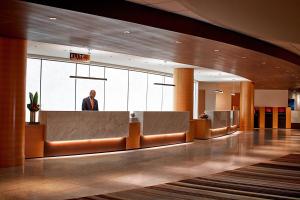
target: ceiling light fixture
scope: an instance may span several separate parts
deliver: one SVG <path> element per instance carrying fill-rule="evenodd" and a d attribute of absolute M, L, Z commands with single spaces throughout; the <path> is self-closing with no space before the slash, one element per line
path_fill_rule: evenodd
<path fill-rule="evenodd" d="M 56 20 L 58 18 L 54 17 L 49 17 L 49 20 Z"/>
<path fill-rule="evenodd" d="M 223 90 L 218 89 L 214 89 L 216 90 L 212 90 L 214 91 L 212 92 L 219 93 L 223 94 L 224 93 Z"/>
<path fill-rule="evenodd" d="M 154 83 L 154 85 L 168 86 L 174 86 L 172 87 L 176 86 L 174 84 L 170 84 L 160 83 Z"/>
<path fill-rule="evenodd" d="M 122 32 L 125 34 L 130 34 L 131 32 L 127 30 L 127 31 Z"/>
<path fill-rule="evenodd" d="M 93 77 L 79 76 L 69 76 L 69 78 L 84 79 L 94 80 L 98 80 L 107 81 L 107 78 L 99 78 Z"/>
<path fill-rule="evenodd" d="M 175 41 L 175 43 L 179 44 L 183 43 L 179 41 Z"/>
<path fill-rule="evenodd" d="M 219 52 L 221 50 L 215 49 L 214 52 Z"/>
<path fill-rule="evenodd" d="M 240 58 L 246 59 L 248 57 L 244 56 Z"/>

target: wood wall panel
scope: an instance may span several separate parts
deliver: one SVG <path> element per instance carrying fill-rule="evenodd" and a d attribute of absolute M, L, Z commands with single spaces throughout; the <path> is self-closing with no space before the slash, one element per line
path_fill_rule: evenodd
<path fill-rule="evenodd" d="M 205 90 L 203 89 L 199 89 L 198 92 L 198 113 L 199 115 L 203 113 L 205 110 Z"/>
<path fill-rule="evenodd" d="M 129 125 L 129 135 L 126 139 L 126 149 L 136 149 L 140 148 L 140 122 L 130 122 Z"/>
<path fill-rule="evenodd" d="M 289 129 L 291 128 L 291 108 L 290 107 L 286 107 L 286 128 Z"/>
<path fill-rule="evenodd" d="M 235 93 L 235 95 L 232 95 L 231 98 L 231 109 L 234 110 L 239 110 L 240 106 L 240 93 Z"/>
<path fill-rule="evenodd" d="M 177 111 L 189 111 L 190 115 L 190 120 L 194 119 L 193 118 L 193 105 L 194 89 L 193 91 L 194 85 L 194 69 L 192 68 L 175 68 L 174 71 L 174 85 L 175 83 L 174 92 L 174 110 Z"/>
<path fill-rule="evenodd" d="M 278 107 L 274 107 L 272 108 L 273 112 L 273 115 L 272 113 L 273 120 L 272 125 L 273 127 L 271 128 L 278 128 Z"/>
<path fill-rule="evenodd" d="M 259 128 L 260 128 L 264 129 L 265 127 L 265 107 L 260 107 L 259 110 Z"/>
<path fill-rule="evenodd" d="M 21 165 L 24 163 L 24 146 L 25 124 L 25 87 L 26 65 L 26 41 L 17 39 L 0 38 L 0 167 L 7 167 Z"/>
<path fill-rule="evenodd" d="M 251 82 L 241 82 L 240 85 L 240 130 L 244 131 L 251 130 L 254 128 L 254 84 Z"/>
<path fill-rule="evenodd" d="M 44 157 L 44 142 L 45 142 L 44 138 L 44 134 L 45 126 L 43 125 L 36 125 L 26 124 L 25 131 L 25 158 L 31 158 Z"/>

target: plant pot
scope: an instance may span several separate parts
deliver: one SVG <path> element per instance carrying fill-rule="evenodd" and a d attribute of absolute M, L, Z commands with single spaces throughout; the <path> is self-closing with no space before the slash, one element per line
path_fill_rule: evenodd
<path fill-rule="evenodd" d="M 30 123 L 36 123 L 36 112 L 32 112 L 31 110 L 30 115 Z"/>

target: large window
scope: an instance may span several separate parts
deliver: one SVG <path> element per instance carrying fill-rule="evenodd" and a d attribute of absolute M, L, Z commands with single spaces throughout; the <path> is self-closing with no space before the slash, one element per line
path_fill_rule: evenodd
<path fill-rule="evenodd" d="M 152 73 L 134 71 L 126 69 L 120 69 L 82 64 L 28 58 L 27 63 L 26 86 L 26 104 L 29 103 L 28 93 L 38 91 L 40 98 L 41 110 L 52 110 L 71 111 L 75 110 L 80 111 L 83 98 L 87 97 L 91 89 L 96 90 L 96 98 L 98 101 L 99 110 L 114 111 L 142 111 L 146 110 L 151 111 L 173 111 L 173 100 L 174 86 L 165 86 L 154 84 L 158 83 L 173 84 L 173 78 L 168 76 L 152 74 Z M 78 79 L 70 78 L 71 75 L 96 77 L 99 78 L 107 78 L 108 81 L 83 79 Z M 198 86 L 195 82 L 194 101 L 194 108 L 195 118 L 197 115 Z M 26 120 L 29 121 L 29 112 L 26 108 Z"/>
<path fill-rule="evenodd" d="M 75 75 L 76 64 L 72 63 L 43 60 L 42 63 L 42 69 L 41 102 L 41 106 L 42 110 L 55 110 L 70 111 L 75 110 L 75 79 L 70 78 L 70 75 Z"/>
<path fill-rule="evenodd" d="M 27 59 L 26 79 L 26 120 L 27 121 L 29 121 L 30 112 L 27 108 L 27 104 L 30 103 L 29 96 L 29 92 L 32 92 L 33 94 L 36 92 L 38 92 L 39 96 L 39 104 L 40 102 L 40 78 L 41 60 L 39 59 Z"/>
<path fill-rule="evenodd" d="M 98 102 L 98 107 L 100 111 L 104 111 L 104 81 L 100 80 L 84 79 L 76 79 L 76 110 L 80 111 L 81 109 L 82 111 L 82 100 L 87 97 L 89 96 L 89 94 L 90 90 L 94 89 L 96 92 L 96 98 Z M 104 76 L 104 67 L 92 66 L 87 65 L 77 64 L 77 76 L 94 77 L 99 78 L 103 78 Z"/>
<path fill-rule="evenodd" d="M 105 78 L 106 76 L 107 80 L 105 83 L 105 110 L 110 111 L 122 111 L 127 110 L 128 89 L 128 70 L 123 70 L 111 68 L 106 68 L 105 71 Z"/>
<path fill-rule="evenodd" d="M 128 106 L 128 110 L 131 111 L 145 111 L 146 109 L 147 88 L 147 73 L 131 71 L 129 71 L 129 91 Z"/>
<path fill-rule="evenodd" d="M 161 111 L 162 105 L 162 87 L 161 85 L 157 85 L 154 83 L 163 83 L 163 76 L 158 75 L 148 74 L 148 81 L 147 100 L 147 110 L 150 111 Z"/>
<path fill-rule="evenodd" d="M 162 111 L 172 111 L 173 109 L 173 101 L 174 87 L 172 86 L 163 86 L 163 96 L 162 107 Z M 173 82 L 174 82 L 172 77 L 164 77 L 164 83 L 167 84 L 173 84 Z"/>

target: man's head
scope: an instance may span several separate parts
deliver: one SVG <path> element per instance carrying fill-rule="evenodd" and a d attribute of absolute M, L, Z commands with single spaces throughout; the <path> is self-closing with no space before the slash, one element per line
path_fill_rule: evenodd
<path fill-rule="evenodd" d="M 90 93 L 90 98 L 93 99 L 94 99 L 96 95 L 96 91 L 95 90 L 91 90 Z"/>

